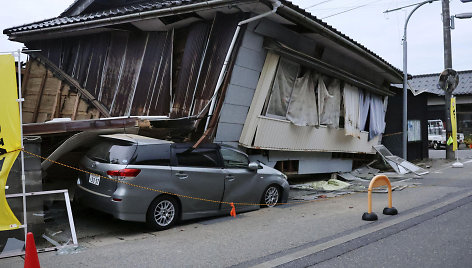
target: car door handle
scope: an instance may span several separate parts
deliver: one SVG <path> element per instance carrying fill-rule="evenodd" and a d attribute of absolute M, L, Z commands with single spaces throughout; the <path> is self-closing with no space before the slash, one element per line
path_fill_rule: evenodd
<path fill-rule="evenodd" d="M 183 173 L 177 173 L 176 176 L 177 177 L 182 180 L 185 179 L 189 178 L 188 177 L 188 175 Z"/>
<path fill-rule="evenodd" d="M 232 182 L 230 181 L 234 181 L 235 177 L 231 175 L 227 175 L 225 178 L 229 181 Z"/>

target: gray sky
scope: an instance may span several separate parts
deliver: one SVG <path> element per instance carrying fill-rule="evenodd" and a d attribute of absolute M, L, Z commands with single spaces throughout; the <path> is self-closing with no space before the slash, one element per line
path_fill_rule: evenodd
<path fill-rule="evenodd" d="M 363 45 L 395 66 L 402 69 L 402 38 L 405 19 L 411 8 L 386 14 L 382 11 L 422 1 L 418 0 L 291 0 L 302 8 L 307 8 L 311 13 Z M 408 28 L 408 73 L 415 75 L 420 74 L 441 72 L 444 68 L 443 57 L 443 44 L 441 15 L 441 1 L 425 5 L 416 11 L 410 20 Z M 0 11 L 0 29 L 2 30 L 6 28 L 57 16 L 71 4 L 74 0 L 17 0 L 13 1 L 3 0 L 2 7 Z M 472 70 L 472 19 L 456 20 L 456 29 L 452 31 L 453 68 L 457 70 Z M 462 3 L 458 0 L 450 0 L 451 15 L 466 12 L 472 12 L 472 3 Z M 0 40 L 0 51 L 16 50 L 23 45 L 8 41 L 6 36 L 2 34 Z M 327 17 L 349 9 L 353 10 L 331 17 Z"/>

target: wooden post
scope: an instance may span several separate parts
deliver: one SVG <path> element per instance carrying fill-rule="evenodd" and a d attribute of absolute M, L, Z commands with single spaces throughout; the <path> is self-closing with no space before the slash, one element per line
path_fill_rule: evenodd
<path fill-rule="evenodd" d="M 63 84 L 61 80 L 57 89 L 55 100 L 53 106 L 51 115 L 50 120 L 53 120 L 59 113 L 59 105 L 61 97 L 63 86 Z"/>
<path fill-rule="evenodd" d="M 74 120 L 76 119 L 78 107 L 80 102 L 81 95 L 78 91 L 76 96 L 76 98 L 73 110 L 72 118 L 70 119 Z"/>
<path fill-rule="evenodd" d="M 44 90 L 48 75 L 48 71 L 49 70 L 45 69 L 45 73 L 42 79 L 39 90 L 38 95 L 36 99 L 35 108 L 34 110 L 32 122 L 35 123 L 37 120 L 38 115 L 43 92 Z"/>

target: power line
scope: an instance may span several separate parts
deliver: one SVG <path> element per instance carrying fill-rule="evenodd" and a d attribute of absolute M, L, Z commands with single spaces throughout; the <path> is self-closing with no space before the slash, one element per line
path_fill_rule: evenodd
<path fill-rule="evenodd" d="M 417 3 L 416 3 L 408 5 L 393 9 L 389 10 L 386 10 L 382 13 L 387 13 L 400 10 L 408 7 L 415 6 L 422 3 L 423 2 L 419 2 Z M 432 0 L 428 2 L 431 3 L 439 0 Z"/>
<path fill-rule="evenodd" d="M 322 1 L 313 5 L 307 7 L 304 9 L 309 9 L 322 4 L 333 1 L 334 0 L 324 0 L 326 1 Z"/>
<path fill-rule="evenodd" d="M 321 18 L 321 19 L 325 19 L 331 17 L 345 13 L 350 11 L 364 7 L 373 3 L 377 2 L 379 1 L 373 1 L 375 2 L 370 2 L 366 4 L 354 7 L 337 13 Z"/>

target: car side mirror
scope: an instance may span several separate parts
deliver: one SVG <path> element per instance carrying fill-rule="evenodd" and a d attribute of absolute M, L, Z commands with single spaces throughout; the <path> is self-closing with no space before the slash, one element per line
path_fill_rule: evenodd
<path fill-rule="evenodd" d="M 252 171 L 257 171 L 259 168 L 259 164 L 255 162 L 251 162 L 250 164 L 249 162 L 248 169 Z"/>

